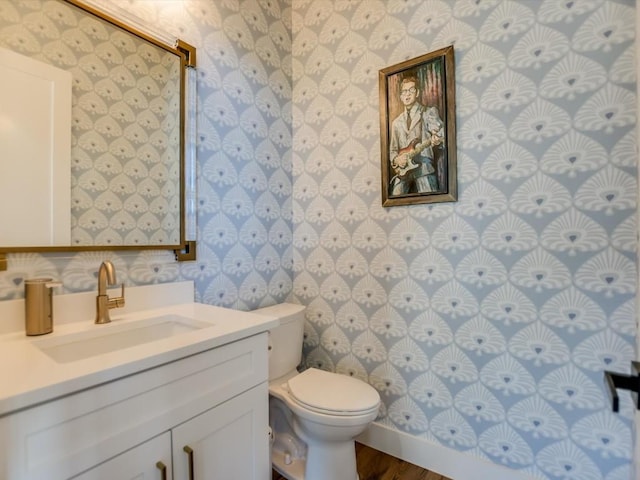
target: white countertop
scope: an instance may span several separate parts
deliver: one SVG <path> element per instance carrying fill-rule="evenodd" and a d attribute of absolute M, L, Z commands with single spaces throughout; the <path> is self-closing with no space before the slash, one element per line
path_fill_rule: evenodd
<path fill-rule="evenodd" d="M 95 325 L 91 316 L 80 321 L 56 323 L 54 318 L 54 332 L 43 336 L 31 337 L 25 336 L 24 329 L 11 331 L 0 336 L 0 416 L 66 395 L 192 355 L 228 343 L 266 331 L 278 325 L 278 318 L 190 302 L 166 305 L 173 302 L 165 296 L 162 307 L 132 310 L 111 310 L 111 324 Z M 41 350 L 38 345 L 72 333 L 101 329 L 101 331 L 141 319 L 159 317 L 166 315 L 176 315 L 212 324 L 211 326 L 183 333 L 167 338 L 67 363 L 58 363 Z M 3 305 L 0 301 L 0 322 L 18 324 L 14 319 L 2 318 L 10 311 L 13 315 L 21 309 L 15 305 Z M 151 300 L 162 296 L 162 291 L 149 295 L 153 287 L 136 287 Z M 126 294 L 133 298 L 131 303 L 140 308 L 150 303 L 137 301 L 135 288 L 130 288 Z M 79 316 L 87 309 L 77 308 L 74 315 Z M 86 304 L 85 294 L 72 294 L 81 297 Z M 185 300 L 183 295 L 177 300 Z M 88 296 L 95 298 L 95 293 Z"/>

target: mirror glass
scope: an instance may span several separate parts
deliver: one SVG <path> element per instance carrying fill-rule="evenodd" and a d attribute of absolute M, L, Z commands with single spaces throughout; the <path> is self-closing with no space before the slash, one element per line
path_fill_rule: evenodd
<path fill-rule="evenodd" d="M 70 246 L 75 247 L 159 247 L 179 248 L 183 244 L 182 179 L 184 96 L 185 54 L 182 50 L 164 45 L 138 32 L 126 30 L 72 3 L 64 0 L 35 0 L 26 2 L 2 2 L 0 9 L 0 47 L 68 72 L 71 76 L 71 112 L 69 181 L 70 187 Z M 30 202 L 29 198 L 3 198 L 0 191 L 0 201 L 26 204 L 35 210 L 52 208 L 48 201 Z M 11 162 L 24 164 L 29 158 L 11 158 Z M 0 249 L 10 251 L 17 246 L 0 244 Z M 5 154 L 0 151 L 0 162 L 9 162 Z M 14 220 L 9 228 L 21 228 Z M 0 225 L 8 226 L 4 218 L 0 218 Z"/>

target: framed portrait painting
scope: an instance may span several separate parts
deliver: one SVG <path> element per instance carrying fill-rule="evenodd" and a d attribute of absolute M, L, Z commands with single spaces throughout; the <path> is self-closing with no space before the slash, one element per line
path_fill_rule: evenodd
<path fill-rule="evenodd" d="M 382 187 L 382 206 L 390 206 L 457 201 L 457 195 L 454 52 L 453 45 L 380 70 L 379 77 Z"/>

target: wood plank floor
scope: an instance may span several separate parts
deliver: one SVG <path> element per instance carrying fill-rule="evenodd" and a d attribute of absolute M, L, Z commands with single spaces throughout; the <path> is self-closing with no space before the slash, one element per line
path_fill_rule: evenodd
<path fill-rule="evenodd" d="M 451 480 L 443 476 L 428 471 L 409 463 L 383 453 L 361 444 L 356 443 L 357 468 L 360 476 L 360 480 Z M 274 470 L 271 480 L 286 480 Z"/>

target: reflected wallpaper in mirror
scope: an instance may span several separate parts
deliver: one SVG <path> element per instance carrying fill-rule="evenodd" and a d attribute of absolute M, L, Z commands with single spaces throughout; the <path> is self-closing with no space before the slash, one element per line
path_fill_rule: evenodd
<path fill-rule="evenodd" d="M 72 246 L 175 245 L 180 243 L 180 87 L 181 63 L 178 56 L 61 0 L 49 1 L 38 0 L 30 2 L 4 2 L 0 11 L 0 46 L 69 71 L 73 74 L 71 186 L 71 231 Z"/>

